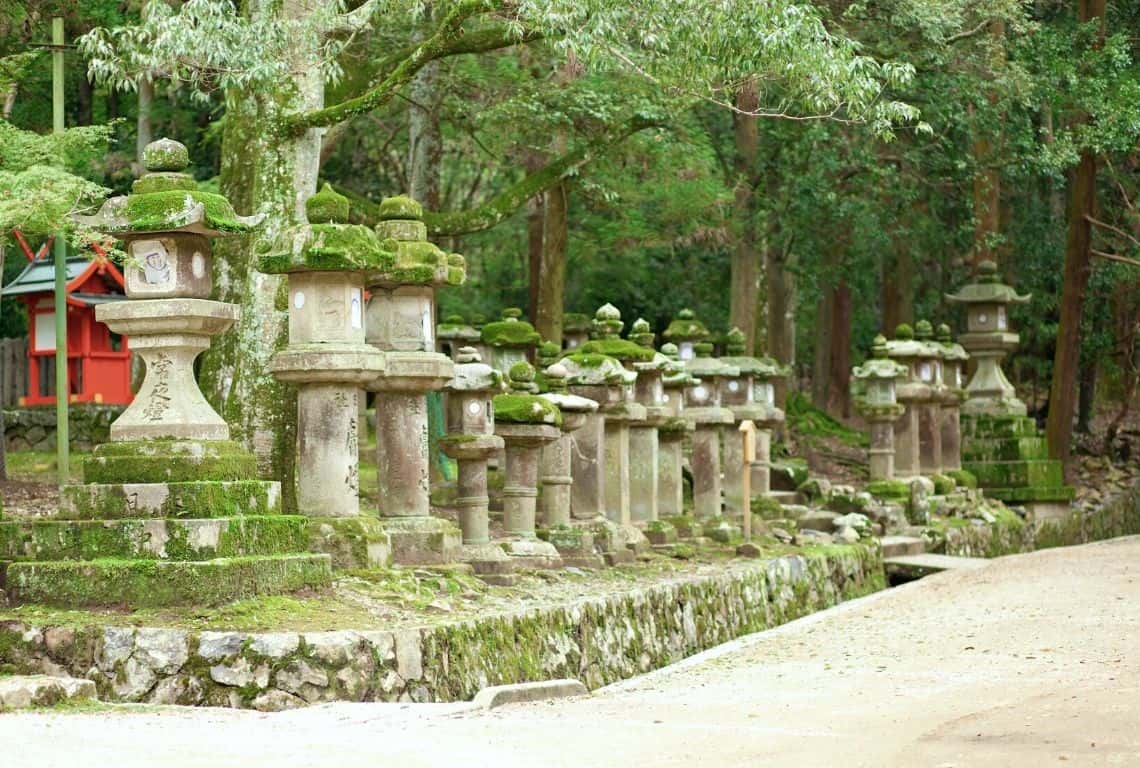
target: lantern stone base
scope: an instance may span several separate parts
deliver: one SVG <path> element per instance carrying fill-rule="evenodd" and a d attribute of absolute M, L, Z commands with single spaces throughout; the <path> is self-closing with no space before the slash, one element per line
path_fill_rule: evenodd
<path fill-rule="evenodd" d="M 401 565 L 436 565 L 459 562 L 461 556 L 462 536 L 459 527 L 449 521 L 434 517 L 415 516 L 411 517 L 381 517 L 382 528 L 390 536 L 394 563 Z"/>
<path fill-rule="evenodd" d="M 351 517 L 331 517 L 327 518 L 305 517 L 307 540 L 306 551 L 330 556 L 334 570 L 345 570 L 389 567 L 392 559 L 392 543 L 389 535 L 378 518 L 362 515 Z"/>
<path fill-rule="evenodd" d="M 480 544 L 463 544 L 459 556 L 459 561 L 471 566 L 475 575 L 487 583 L 504 586 L 513 584 L 516 562 L 498 543 L 482 543 Z"/>
<path fill-rule="evenodd" d="M 161 518 L 200 519 L 250 515 L 280 515 L 280 485 L 275 482 L 255 480 L 231 481 L 191 481 L 160 483 L 95 483 L 68 485 L 62 489 L 60 518 L 70 520 L 103 520 L 121 518 Z"/>
<path fill-rule="evenodd" d="M 594 532 L 579 525 L 561 525 L 537 531 L 539 538 L 549 542 L 555 547 L 562 559 L 565 566 L 587 569 L 596 569 L 604 567 L 605 561 L 596 549 Z"/>
<path fill-rule="evenodd" d="M 256 459 L 253 454 L 232 441 L 196 441 L 171 439 L 112 442 L 99 445 L 84 462 L 84 478 L 89 483 L 175 483 L 207 480 L 230 482 L 247 480 L 258 475 Z"/>
<path fill-rule="evenodd" d="M 678 533 L 676 527 L 672 524 L 663 520 L 654 520 L 645 525 L 645 536 L 653 547 L 670 546 L 674 544 L 678 541 Z"/>
<path fill-rule="evenodd" d="M 549 542 L 538 539 L 510 539 L 502 542 L 502 548 L 515 562 L 520 569 L 543 569 L 560 568 L 565 565 L 556 547 Z"/>
<path fill-rule="evenodd" d="M 328 555 L 286 555 L 224 558 L 206 561 L 119 560 L 35 562 L 13 562 L 7 569 L 6 590 L 13 602 L 65 607 L 125 605 L 135 609 L 187 604 L 212 605 L 263 595 L 294 591 L 307 587 L 324 587 L 332 582 L 331 564 Z"/>
<path fill-rule="evenodd" d="M 963 468 L 973 474 L 986 496 L 1014 505 L 1040 505 L 1045 518 L 1063 516 L 1075 493 L 1074 488 L 1064 484 L 1062 463 L 1048 458 L 1046 442 L 1038 431 L 1034 419 L 1023 416 L 1002 416 L 965 414 L 961 416 L 963 438 L 962 449 Z"/>

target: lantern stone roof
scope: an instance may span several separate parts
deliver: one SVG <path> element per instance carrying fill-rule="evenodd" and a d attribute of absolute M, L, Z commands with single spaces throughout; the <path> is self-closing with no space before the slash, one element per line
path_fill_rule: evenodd
<path fill-rule="evenodd" d="M 696 357 L 685 362 L 685 368 L 688 373 L 698 378 L 710 378 L 714 377 L 733 378 L 740 376 L 740 369 L 733 365 L 727 364 L 719 358 L 711 357 L 712 343 L 703 342 L 696 345 Z"/>
<path fill-rule="evenodd" d="M 352 272 L 393 269 L 397 259 L 397 246 L 393 241 L 381 239 L 374 230 L 366 226 L 348 224 L 349 210 L 348 200 L 326 184 L 322 190 L 310 197 L 305 206 L 310 223 L 287 230 L 279 242 L 280 250 L 261 256 L 258 261 L 258 271 L 268 274 L 283 274 L 305 272 Z"/>
<path fill-rule="evenodd" d="M 446 386 L 450 391 L 465 392 L 501 391 L 503 387 L 503 378 L 501 373 L 486 363 L 481 362 L 481 358 L 477 350 L 472 347 L 463 347 L 458 352 L 452 381 Z"/>
<path fill-rule="evenodd" d="M 908 368 L 888 358 L 888 341 L 881 335 L 877 335 L 874 340 L 872 348 L 872 357 L 859 366 L 853 369 L 852 377 L 858 380 L 893 380 L 905 377 L 908 373 Z"/>
<path fill-rule="evenodd" d="M 446 252 L 427 239 L 427 230 L 423 220 L 423 208 L 417 201 L 407 196 L 397 196 L 384 199 L 379 208 L 379 222 L 374 230 L 385 248 L 395 251 L 394 262 L 381 268 L 368 270 L 365 282 L 369 285 L 462 285 L 466 278 L 466 263 L 463 255 Z"/>
<path fill-rule="evenodd" d="M 591 330 L 592 324 L 591 318 L 587 315 L 583 313 L 565 313 L 563 317 L 563 332 L 587 333 Z"/>
<path fill-rule="evenodd" d="M 599 407 L 599 403 L 591 399 L 568 393 L 569 370 L 560 363 L 555 363 L 545 370 L 545 378 L 549 391 L 539 396 L 556 405 L 561 411 L 569 413 L 589 413 L 597 411 Z"/>
<path fill-rule="evenodd" d="M 481 337 L 480 331 L 473 326 L 467 323 L 461 315 L 449 315 L 437 328 L 437 337 L 444 340 L 479 341 Z"/>
<path fill-rule="evenodd" d="M 584 353 L 576 350 L 560 360 L 559 364 L 565 367 L 568 373 L 567 384 L 586 386 L 609 386 L 631 384 L 636 380 L 636 373 L 628 370 L 615 358 L 597 353 Z"/>
<path fill-rule="evenodd" d="M 946 299 L 951 302 L 965 304 L 990 303 L 1003 304 L 1025 304 L 1031 299 L 1031 294 L 1020 295 L 1010 286 L 1004 284 L 1000 280 L 995 263 L 987 260 L 980 263 L 978 267 L 978 274 L 975 282 L 962 286 L 956 294 L 946 294 Z"/>
<path fill-rule="evenodd" d="M 944 360 L 963 362 L 969 360 L 969 355 L 961 345 L 953 341 L 950 329 L 948 325 L 942 323 L 937 330 L 937 341 L 942 349 L 942 356 Z"/>
<path fill-rule="evenodd" d="M 509 371 L 510 393 L 497 395 L 493 399 L 493 404 L 496 423 L 521 424 L 548 424 L 561 426 L 562 422 L 561 412 L 557 405 L 535 393 L 537 388 L 534 384 L 536 373 L 534 368 L 529 363 L 519 362 L 512 366 Z"/>
<path fill-rule="evenodd" d="M 685 341 L 699 341 L 707 338 L 709 334 L 707 327 L 695 317 L 695 313 L 690 309 L 685 308 L 679 311 L 676 318 L 671 322 L 662 335 L 665 340 L 677 343 Z"/>
<path fill-rule="evenodd" d="M 765 381 L 785 376 L 791 371 L 768 356 L 748 356 L 744 354 L 745 348 L 745 338 L 743 332 L 734 327 L 726 334 L 726 349 L 727 355 L 719 358 L 722 363 L 738 368 L 741 375 L 750 375 Z"/>
<path fill-rule="evenodd" d="M 542 342 L 541 336 L 535 329 L 533 325 L 522 318 L 522 311 L 517 308 L 509 308 L 503 310 L 500 320 L 483 325 L 481 331 L 481 339 L 483 343 L 499 348 L 527 348 L 534 347 Z"/>
<path fill-rule="evenodd" d="M 143 149 L 143 160 L 147 173 L 133 183 L 131 194 L 108 199 L 94 216 L 74 215 L 74 219 L 85 226 L 124 239 L 136 238 L 149 233 L 176 232 L 192 233 L 210 237 L 247 232 L 259 224 L 263 216 L 244 217 L 237 215 L 227 198 L 221 195 L 200 190 L 191 174 L 185 172 L 189 162 L 185 145 L 163 137 Z"/>

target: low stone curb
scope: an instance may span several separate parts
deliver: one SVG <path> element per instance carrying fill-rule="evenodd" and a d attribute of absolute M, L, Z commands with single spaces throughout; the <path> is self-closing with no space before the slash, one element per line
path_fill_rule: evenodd
<path fill-rule="evenodd" d="M 558 699 L 589 694 L 586 688 L 579 680 L 569 679 L 556 680 L 487 687 L 481 690 L 475 697 L 473 702 L 476 707 L 484 709 L 493 709 L 505 705 Z"/>

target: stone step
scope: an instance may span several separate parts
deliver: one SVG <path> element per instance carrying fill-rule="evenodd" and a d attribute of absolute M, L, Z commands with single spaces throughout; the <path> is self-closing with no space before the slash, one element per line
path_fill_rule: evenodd
<path fill-rule="evenodd" d="M 834 526 L 833 521 L 839 516 L 837 513 L 826 510 L 818 509 L 811 509 L 809 512 L 797 519 L 797 527 L 801 530 L 815 530 L 830 534 L 834 531 Z"/>
<path fill-rule="evenodd" d="M 0 677 L 0 712 L 51 706 L 64 702 L 92 701 L 97 699 L 95 683 L 91 680 L 43 675 Z"/>
<path fill-rule="evenodd" d="M 1060 487 L 1064 483 L 1062 466 L 1059 461 L 1049 460 L 981 462 L 964 462 L 964 467 L 974 474 L 981 488 L 1006 488 L 1023 486 L 1044 487 Z"/>
<path fill-rule="evenodd" d="M 258 476 L 256 457 L 238 444 L 231 441 L 189 441 L 160 439 L 154 440 L 112 442 L 100 444 L 84 462 L 84 478 L 89 483 L 167 483 L 209 480 L 220 481 L 237 481 Z"/>
<path fill-rule="evenodd" d="M 766 495 L 782 505 L 796 504 L 798 494 L 793 490 L 791 491 L 771 491 Z"/>
<path fill-rule="evenodd" d="M 959 557 L 927 553 L 923 554 L 898 556 L 883 559 L 889 580 L 900 581 L 916 579 L 935 573 L 948 570 L 974 570 L 986 566 L 990 561 L 984 558 Z"/>
<path fill-rule="evenodd" d="M 16 562 L 7 567 L 5 590 L 14 603 L 29 603 L 72 608 L 102 606 L 127 606 L 133 609 L 185 605 L 216 605 L 260 595 L 287 593 L 308 587 L 325 587 L 333 580 L 329 555 L 278 555 L 214 559 L 207 561 L 110 560 L 80 561 Z"/>
<path fill-rule="evenodd" d="M 221 517 L 208 519 L 165 519 L 161 518 L 98 520 L 25 520 L 0 522 L 0 558 L 14 560 L 64 561 L 69 560 L 86 561 L 113 558 L 132 560 L 202 561 L 222 557 L 286 554 L 292 552 L 305 552 L 308 548 L 307 519 L 301 516 L 269 515 L 260 516 Z"/>
<path fill-rule="evenodd" d="M 882 555 L 884 559 L 902 556 L 919 555 L 925 553 L 925 540 L 920 537 L 895 535 L 881 537 Z"/>
<path fill-rule="evenodd" d="M 989 498 L 1016 505 L 1025 503 L 1042 502 L 1065 503 L 1071 501 L 1075 496 L 1075 487 L 1062 485 L 1060 486 L 1048 486 L 1001 488 L 984 488 L 984 495 Z"/>
<path fill-rule="evenodd" d="M 60 518 L 72 520 L 158 517 L 181 518 L 201 518 L 280 514 L 280 483 L 270 481 L 242 480 L 238 481 L 201 481 L 158 483 L 95 483 L 68 485 L 62 489 Z"/>
<path fill-rule="evenodd" d="M 962 448 L 961 460 L 970 462 L 1025 460 L 1048 459 L 1047 443 L 1045 437 L 1011 437 L 1009 438 L 975 438 L 966 443 Z"/>

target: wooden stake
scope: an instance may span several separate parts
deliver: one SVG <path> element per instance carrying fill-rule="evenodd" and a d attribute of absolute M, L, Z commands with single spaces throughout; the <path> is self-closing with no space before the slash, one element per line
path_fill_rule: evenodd
<path fill-rule="evenodd" d="M 756 459 L 756 426 L 751 420 L 744 420 L 740 425 L 739 429 L 743 443 L 743 461 L 742 484 L 743 514 L 742 527 L 743 537 L 745 542 L 751 541 L 751 473 L 752 466 Z"/>

